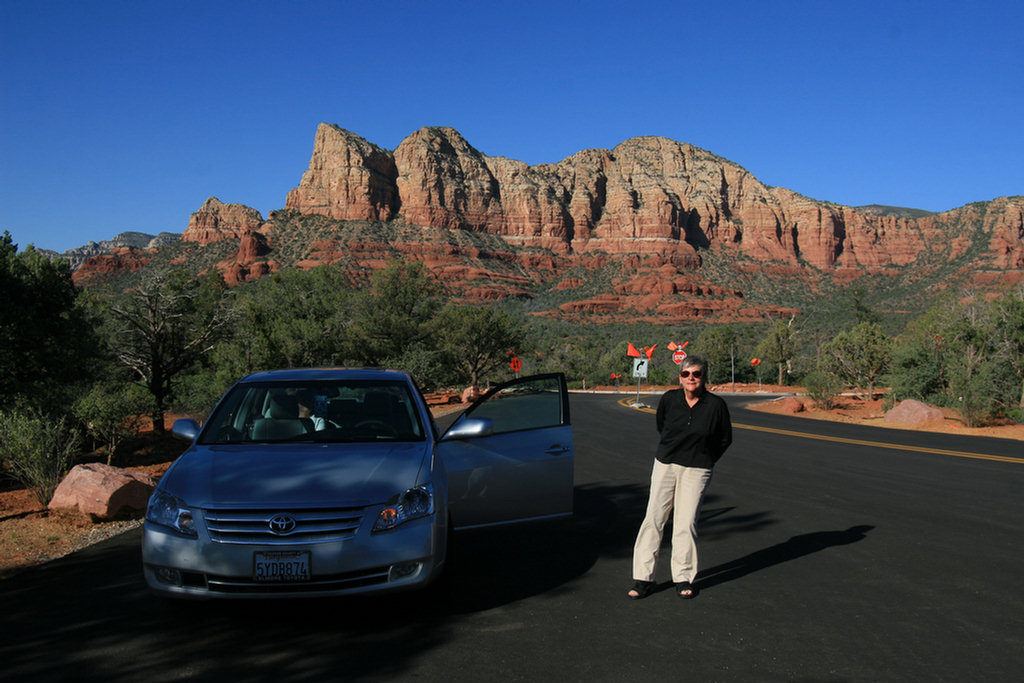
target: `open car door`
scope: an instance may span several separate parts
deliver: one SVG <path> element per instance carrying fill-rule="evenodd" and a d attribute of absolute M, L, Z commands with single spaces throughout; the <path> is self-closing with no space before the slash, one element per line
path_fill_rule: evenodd
<path fill-rule="evenodd" d="M 468 528 L 568 515 L 572 514 L 574 474 L 573 463 L 573 440 L 566 381 L 562 373 L 523 377 L 495 387 L 463 413 L 443 435 L 439 448 L 448 477 L 448 508 L 454 528 Z"/>

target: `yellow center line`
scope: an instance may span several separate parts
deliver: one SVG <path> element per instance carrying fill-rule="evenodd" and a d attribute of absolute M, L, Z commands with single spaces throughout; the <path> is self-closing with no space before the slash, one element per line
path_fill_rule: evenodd
<path fill-rule="evenodd" d="M 912 446 L 908 446 L 888 443 L 823 435 L 736 423 L 732 423 L 734 428 L 771 433 L 795 437 L 887 449 L 952 456 L 964 458 L 1024 464 L 1024 459 L 1003 456 L 982 454 L 959 451 Z M 630 399 L 624 399 L 618 402 L 625 407 L 632 407 L 637 410 L 654 414 L 657 410 L 647 407 L 635 407 L 630 404 Z"/>

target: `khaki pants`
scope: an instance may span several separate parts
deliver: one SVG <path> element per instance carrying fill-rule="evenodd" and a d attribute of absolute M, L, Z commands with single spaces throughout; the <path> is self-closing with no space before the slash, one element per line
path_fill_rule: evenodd
<path fill-rule="evenodd" d="M 634 549 L 633 564 L 633 579 L 643 581 L 653 581 L 664 530 L 670 515 L 674 510 L 671 560 L 670 565 L 673 583 L 693 582 L 697 574 L 698 559 L 696 546 L 697 534 L 697 518 L 704 492 L 713 474 L 710 469 L 686 467 L 665 463 L 655 460 L 652 474 L 650 494 L 646 515 L 638 533 Z"/>

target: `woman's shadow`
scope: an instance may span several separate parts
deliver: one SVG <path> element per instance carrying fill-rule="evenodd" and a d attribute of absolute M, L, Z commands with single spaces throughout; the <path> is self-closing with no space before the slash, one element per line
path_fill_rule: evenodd
<path fill-rule="evenodd" d="M 754 572 L 820 551 L 829 547 L 851 544 L 864 539 L 867 533 L 876 527 L 866 525 L 857 525 L 842 531 L 831 531 L 817 532 L 795 536 L 786 541 L 723 564 L 699 572 L 697 580 L 700 589 L 704 590 L 742 577 Z"/>

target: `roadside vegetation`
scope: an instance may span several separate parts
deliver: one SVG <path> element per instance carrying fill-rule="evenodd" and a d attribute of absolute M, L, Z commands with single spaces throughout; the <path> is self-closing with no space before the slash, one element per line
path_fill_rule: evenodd
<path fill-rule="evenodd" d="M 81 290 L 74 285 L 66 262 L 50 261 L 30 247 L 20 252 L 6 232 L 0 240 L 0 452 L 3 473 L 47 498 L 72 462 L 89 446 L 109 463 L 118 464 L 121 446 L 138 430 L 144 417 L 160 433 L 167 413 L 204 416 L 230 384 L 249 372 L 275 368 L 346 365 L 395 367 L 411 371 L 425 391 L 487 385 L 511 378 L 510 355 L 522 360 L 521 374 L 562 371 L 574 387 L 635 383 L 627 348 L 657 345 L 645 384 L 673 384 L 676 370 L 666 346 L 687 342 L 686 351 L 709 357 L 712 384 L 763 382 L 805 386 L 811 398 L 826 408 L 839 393 L 853 391 L 870 398 L 886 386 L 888 402 L 912 398 L 958 410 L 968 426 L 1024 420 L 1024 291 L 1010 292 L 995 300 L 962 294 L 934 303 L 922 315 L 903 317 L 877 313 L 859 288 L 838 291 L 827 314 L 808 304 L 807 313 L 753 324 L 692 324 L 679 326 L 578 324 L 533 315 L 537 302 L 512 299 L 481 307 L 457 306 L 422 264 L 393 261 L 365 282 L 351 282 L 338 268 L 286 269 L 244 286 L 228 288 L 214 269 L 200 276 L 167 263 L 150 268 L 122 290 Z"/>

